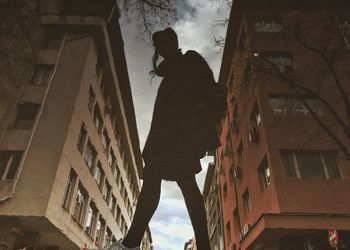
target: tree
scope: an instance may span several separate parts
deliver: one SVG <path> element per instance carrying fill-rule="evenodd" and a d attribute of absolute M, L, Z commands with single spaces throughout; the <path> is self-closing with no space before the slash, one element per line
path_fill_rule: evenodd
<path fill-rule="evenodd" d="M 177 18 L 178 14 L 176 7 L 177 1 L 163 0 L 123 0 L 120 4 L 121 9 L 123 10 L 123 14 L 128 15 L 136 15 L 138 22 L 137 20 L 138 29 L 141 35 L 146 35 L 151 36 L 151 35 L 156 27 L 164 25 L 164 24 L 169 25 L 171 21 L 175 18 Z"/>

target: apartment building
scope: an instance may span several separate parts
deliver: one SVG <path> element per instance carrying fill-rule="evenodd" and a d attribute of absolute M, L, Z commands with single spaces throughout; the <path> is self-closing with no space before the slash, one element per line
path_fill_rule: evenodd
<path fill-rule="evenodd" d="M 5 1 L 1 7 L 10 11 L 16 8 L 18 18 L 9 17 L 4 25 L 12 24 L 13 33 L 7 29 L 7 48 L 9 54 L 29 54 L 28 61 L 11 60 L 6 55 L 1 59 L 0 145 L 0 248 L 12 250 L 16 249 L 64 249 L 68 250 L 87 248 L 94 249 L 106 247 L 126 234 L 131 222 L 140 188 L 140 178 L 142 174 L 142 162 L 136 125 L 135 115 L 119 23 L 119 11 L 116 1 L 97 1 L 66 0 L 34 1 Z M 151 235 L 148 229 L 142 244 L 143 249 L 151 249 Z"/>
<path fill-rule="evenodd" d="M 350 62 L 349 44 L 347 39 L 350 10 L 348 1 L 291 1 L 287 0 L 273 1 L 236 0 L 232 5 L 219 81 L 227 85 L 229 113 L 222 122 L 221 133 L 222 147 L 217 151 L 219 164 L 225 245 L 225 249 L 257 250 L 262 249 L 304 250 L 317 249 L 333 249 L 335 243 L 338 249 L 350 249 L 350 195 L 348 188 L 350 183 L 349 142 L 349 111 L 350 85 L 348 84 L 350 73 L 348 66 Z"/>
<path fill-rule="evenodd" d="M 203 197 L 206 210 L 209 236 L 211 247 L 212 250 L 222 250 L 224 247 L 223 224 L 222 221 L 222 213 L 221 202 L 219 176 L 219 169 L 217 166 L 217 161 L 215 160 L 214 162 L 209 164 L 208 166 L 204 184 L 203 193 Z"/>

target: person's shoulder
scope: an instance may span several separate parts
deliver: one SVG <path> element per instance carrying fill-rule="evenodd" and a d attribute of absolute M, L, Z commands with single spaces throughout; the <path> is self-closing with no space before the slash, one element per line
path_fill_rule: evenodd
<path fill-rule="evenodd" d="M 202 57 L 197 51 L 193 50 L 188 50 L 187 52 L 186 50 L 185 56 L 192 57 Z"/>
<path fill-rule="evenodd" d="M 205 60 L 202 55 L 197 52 L 198 51 L 192 50 L 188 50 L 184 55 L 187 59 L 193 62 L 201 63 L 205 62 Z"/>

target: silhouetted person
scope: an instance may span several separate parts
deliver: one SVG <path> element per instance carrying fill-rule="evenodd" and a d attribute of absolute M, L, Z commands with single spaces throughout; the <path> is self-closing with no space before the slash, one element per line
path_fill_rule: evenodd
<path fill-rule="evenodd" d="M 170 28 L 153 33 L 152 39 L 155 49 L 155 53 L 153 59 L 154 73 L 163 78 L 158 91 L 155 103 L 151 127 L 142 155 L 145 163 L 143 174 L 143 185 L 139 196 L 133 221 L 129 230 L 123 241 L 112 245 L 111 249 L 138 249 L 149 222 L 159 203 L 162 180 L 176 181 L 183 194 L 195 234 L 198 250 L 210 250 L 205 209 L 203 199 L 194 176 L 201 171 L 200 160 L 208 150 L 212 150 L 218 147 L 219 143 L 215 128 L 211 118 L 206 115 L 205 101 L 208 90 L 208 84 L 214 81 L 213 74 L 205 60 L 196 51 L 188 51 L 183 55 L 178 48 L 177 34 Z M 165 60 L 157 65 L 159 55 Z"/>

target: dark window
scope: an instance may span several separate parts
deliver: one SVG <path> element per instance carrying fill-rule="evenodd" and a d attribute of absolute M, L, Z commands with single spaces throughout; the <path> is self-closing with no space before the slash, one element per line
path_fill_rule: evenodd
<path fill-rule="evenodd" d="M 93 107 L 95 103 L 96 97 L 94 92 L 91 86 L 90 85 L 89 92 L 89 98 L 88 107 L 91 112 L 93 109 Z"/>
<path fill-rule="evenodd" d="M 109 204 L 109 208 L 112 212 L 113 213 L 114 213 L 116 206 L 116 199 L 112 194 L 112 198 L 110 200 Z"/>
<path fill-rule="evenodd" d="M 261 121 L 261 117 L 259 109 L 257 104 L 255 104 L 251 113 L 250 118 L 252 126 L 256 126 L 255 127 L 259 125 Z"/>
<path fill-rule="evenodd" d="M 286 176 L 290 177 L 305 178 L 323 178 L 328 179 L 337 178 L 341 178 L 340 172 L 338 166 L 335 156 L 335 152 L 321 151 L 303 151 L 295 152 L 285 151 L 281 152 L 285 170 Z"/>
<path fill-rule="evenodd" d="M 82 124 L 81 127 L 80 132 L 78 138 L 77 145 L 80 152 L 83 152 L 87 137 L 87 131 L 84 124 Z"/>
<path fill-rule="evenodd" d="M 87 192 L 80 182 L 79 184 L 75 199 L 75 203 L 73 213 L 73 217 L 78 223 L 82 225 L 84 217 L 84 211 L 87 204 L 88 197 Z"/>
<path fill-rule="evenodd" d="M 224 198 L 226 201 L 227 195 L 227 185 L 225 182 L 223 189 Z"/>
<path fill-rule="evenodd" d="M 51 76 L 53 69 L 54 68 L 50 65 L 35 65 L 34 71 L 32 75 L 32 77 L 29 84 L 32 85 L 38 86 L 43 85 L 47 85 Z"/>
<path fill-rule="evenodd" d="M 102 144 L 105 151 L 107 151 L 110 144 L 110 140 L 106 129 L 104 129 L 101 139 Z"/>
<path fill-rule="evenodd" d="M 17 112 L 14 124 L 14 127 L 19 128 L 30 128 L 33 126 L 38 110 L 40 106 L 39 104 L 31 103 L 24 103 L 22 104 L 18 104 L 17 108 Z"/>
<path fill-rule="evenodd" d="M 12 180 L 15 176 L 19 167 L 22 155 L 22 151 L 9 151 L 3 150 L 5 151 L 0 151 L 0 180 Z"/>
<path fill-rule="evenodd" d="M 102 165 L 100 161 L 98 161 L 96 170 L 95 171 L 95 175 L 94 177 L 99 187 L 101 187 L 101 185 L 104 175 L 105 175 L 103 170 Z"/>
<path fill-rule="evenodd" d="M 240 232 L 240 221 L 239 216 L 238 209 L 236 208 L 233 213 L 233 217 L 234 231 L 239 232 Z"/>
<path fill-rule="evenodd" d="M 269 19 L 264 19 L 266 20 L 254 20 L 253 22 L 254 28 L 256 32 L 279 32 L 282 30 L 282 26 L 277 22 L 273 20 Z"/>
<path fill-rule="evenodd" d="M 286 52 L 280 53 L 268 53 L 264 52 L 266 53 L 262 53 L 263 63 L 262 61 L 262 66 L 264 69 L 268 69 L 273 70 L 277 68 L 280 72 L 285 73 L 290 73 L 294 71 L 293 57 L 291 53 Z"/>
<path fill-rule="evenodd" d="M 103 123 L 100 110 L 97 104 L 96 104 L 94 109 L 94 113 L 93 118 L 94 124 L 100 134 L 101 130 L 102 132 Z"/>
<path fill-rule="evenodd" d="M 239 160 L 242 160 L 244 157 L 244 152 L 243 145 L 242 141 L 241 141 L 238 147 L 237 152 Z"/>
<path fill-rule="evenodd" d="M 273 96 L 269 98 L 270 105 L 274 115 L 305 115 L 305 116 L 309 115 L 309 111 L 302 101 L 298 98 L 291 96 Z M 319 114 L 319 109 L 317 104 L 317 100 L 312 98 L 301 97 L 307 104 L 307 106 L 311 109 L 313 113 L 318 114 Z"/>
<path fill-rule="evenodd" d="M 94 147 L 89 140 L 88 142 L 85 149 L 84 159 L 87 165 L 90 169 L 92 168 L 96 158 L 97 154 L 97 153 Z"/>
<path fill-rule="evenodd" d="M 65 190 L 62 204 L 63 208 L 68 209 L 71 201 L 73 189 L 77 178 L 77 176 L 76 172 L 72 169 L 71 168 L 69 175 Z"/>
<path fill-rule="evenodd" d="M 111 148 L 108 156 L 108 160 L 110 167 L 113 167 L 114 166 L 116 161 L 116 157 L 112 148 Z"/>
<path fill-rule="evenodd" d="M 259 175 L 262 189 L 265 190 L 271 183 L 271 174 L 267 159 L 265 157 L 264 159 L 260 165 L 258 171 L 259 171 Z"/>
<path fill-rule="evenodd" d="M 226 225 L 226 230 L 227 238 L 228 242 L 231 242 L 231 230 L 230 221 L 228 221 Z"/>
<path fill-rule="evenodd" d="M 251 63 L 248 61 L 246 66 L 244 70 L 244 82 L 245 84 L 249 84 L 252 78 L 252 76 Z"/>
<path fill-rule="evenodd" d="M 102 247 L 104 232 L 105 232 L 105 228 L 106 224 L 105 225 L 105 220 L 100 216 L 97 222 L 96 227 L 96 233 L 95 242 L 97 246 Z"/>
<path fill-rule="evenodd" d="M 248 188 L 244 193 L 242 197 L 243 201 L 244 208 L 246 213 L 250 213 L 252 211 L 252 207 L 250 198 Z"/>
<path fill-rule="evenodd" d="M 105 186 L 104 184 L 102 195 L 103 195 L 103 199 L 108 202 L 109 196 L 110 198 L 111 190 L 111 186 L 106 179 L 105 184 Z"/>
<path fill-rule="evenodd" d="M 85 228 L 86 233 L 91 237 L 92 237 L 94 232 L 94 228 L 97 222 L 98 210 L 94 202 L 90 202 Z"/>
<path fill-rule="evenodd" d="M 113 236 L 111 231 L 107 226 L 107 230 L 105 232 L 105 246 L 104 246 L 105 248 L 109 247 L 112 243 L 112 238 Z"/>

